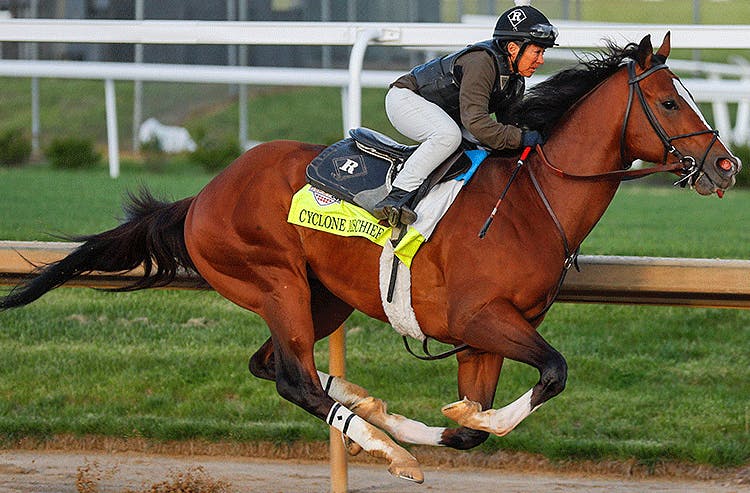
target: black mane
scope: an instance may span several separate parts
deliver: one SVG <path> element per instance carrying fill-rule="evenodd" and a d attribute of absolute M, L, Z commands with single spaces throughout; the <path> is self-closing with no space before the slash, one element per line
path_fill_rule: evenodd
<path fill-rule="evenodd" d="M 586 53 L 579 57 L 579 64 L 559 72 L 528 90 L 522 101 L 510 110 L 508 121 L 525 128 L 536 129 L 546 136 L 550 134 L 561 117 L 581 98 L 596 86 L 616 72 L 624 59 L 630 58 L 635 59 L 639 48 L 638 44 L 632 43 L 620 48 L 609 40 L 606 51 L 598 54 Z"/>

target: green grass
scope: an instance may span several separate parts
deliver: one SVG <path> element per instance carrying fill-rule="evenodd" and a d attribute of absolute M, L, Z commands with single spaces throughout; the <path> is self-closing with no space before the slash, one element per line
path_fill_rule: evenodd
<path fill-rule="evenodd" d="M 53 235 L 68 235 L 90 234 L 114 227 L 122 216 L 120 204 L 128 190 L 135 190 L 142 185 L 146 185 L 158 195 L 173 199 L 194 195 L 210 180 L 211 176 L 191 168 L 172 169 L 169 174 L 147 174 L 125 167 L 121 177 L 116 180 L 110 179 L 105 168 L 77 171 L 55 172 L 42 165 L 25 168 L 0 168 L 0 179 L 2 220 L 0 219 L 1 238 L 7 240 L 54 240 Z"/>
<path fill-rule="evenodd" d="M 703 197 L 690 190 L 660 186 L 643 186 L 654 182 L 654 178 L 649 178 L 636 183 L 624 183 L 600 222 L 582 245 L 582 254 L 653 256 L 704 258 L 729 258 L 750 259 L 750 229 L 740 226 L 744 220 L 743 210 L 750 206 L 750 189 L 736 189 L 728 191 L 722 200 L 715 195 Z"/>
<path fill-rule="evenodd" d="M 211 292 L 157 291 L 117 294 L 81 289 L 58 289 L 26 308 L 0 313 L 0 436 L 6 445 L 24 436 L 43 438 L 62 433 L 171 440 L 192 439 L 280 442 L 327 439 L 326 426 L 277 396 L 273 384 L 252 378 L 246 370 L 247 358 L 269 335 L 258 316 L 240 309 Z M 516 450 L 540 453 L 554 459 L 633 459 L 646 464 L 675 460 L 726 466 L 740 465 L 750 460 L 750 351 L 750 311 L 557 304 L 550 312 L 540 332 L 568 358 L 570 373 L 567 390 L 540 409 L 507 437 L 489 439 L 482 451 Z M 741 219 L 750 206 L 750 191 L 730 191 L 723 200 L 699 197 L 693 192 L 630 184 L 622 187 L 609 211 L 584 245 L 582 253 L 750 258 L 748 235 Z M 120 180 L 110 180 L 103 169 L 77 172 L 32 168 L 0 170 L 0 239 L 51 239 L 44 232 L 70 234 L 91 233 L 115 226 L 123 190 L 141 182 L 174 198 L 195 194 L 211 177 L 188 166 L 158 176 L 127 167 Z M 438 410 L 457 398 L 454 360 L 424 363 L 405 354 L 399 337 L 385 325 L 356 313 L 349 321 L 347 360 L 349 378 L 388 402 L 390 410 L 436 425 L 449 425 Z M 499 406 L 517 398 L 537 381 L 536 370 L 518 363 L 506 362 L 495 402 Z M 327 368 L 327 343 L 320 343 L 315 356 L 320 367 Z"/>
<path fill-rule="evenodd" d="M 248 106 L 250 139 L 258 141 L 277 139 L 291 139 L 319 143 L 332 143 L 342 138 L 341 91 L 336 88 L 290 88 L 270 90 L 251 88 Z M 203 131 L 210 138 L 220 140 L 237 139 L 238 105 L 235 97 L 223 85 L 150 83 L 145 85 L 147 96 L 144 101 L 145 117 L 156 115 L 163 123 L 185 126 L 194 137 Z M 106 133 L 103 83 L 99 81 L 47 79 L 40 79 L 41 130 L 40 134 L 41 148 L 45 149 L 54 138 L 76 136 L 97 142 L 100 150 L 106 155 Z M 0 130 L 20 128 L 30 134 L 31 110 L 31 87 L 29 78 L 0 78 L 4 96 L 0 100 Z M 385 89 L 364 89 L 362 103 L 363 125 L 397 136 L 385 115 L 384 104 Z M 129 150 L 132 137 L 132 83 L 119 81 L 116 85 L 118 130 L 121 150 Z"/>

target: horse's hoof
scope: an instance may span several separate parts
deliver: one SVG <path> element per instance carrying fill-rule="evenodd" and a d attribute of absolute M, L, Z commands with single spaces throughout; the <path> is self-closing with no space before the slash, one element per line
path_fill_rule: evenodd
<path fill-rule="evenodd" d="M 345 435 L 342 435 L 342 440 L 345 448 L 347 452 L 350 456 L 355 456 L 359 454 L 363 450 L 362 446 L 358 444 Z"/>
<path fill-rule="evenodd" d="M 389 473 L 396 477 L 420 484 L 424 482 L 424 475 L 419 465 L 415 459 L 413 464 L 398 464 L 392 463 L 388 469 Z"/>
<path fill-rule="evenodd" d="M 482 411 L 482 406 L 478 403 L 465 398 L 461 401 L 458 401 L 444 406 L 440 411 L 448 418 L 460 424 L 466 423 L 469 419 Z"/>

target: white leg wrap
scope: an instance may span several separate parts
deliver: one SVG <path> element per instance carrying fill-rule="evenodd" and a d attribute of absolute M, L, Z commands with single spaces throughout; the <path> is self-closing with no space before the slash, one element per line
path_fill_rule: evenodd
<path fill-rule="evenodd" d="M 326 422 L 359 445 L 372 456 L 384 458 L 390 462 L 388 471 L 398 477 L 420 483 L 425 479 L 416 458 L 407 451 L 398 445 L 382 431 L 358 416 L 338 402 L 333 405 L 326 418 Z"/>
<path fill-rule="evenodd" d="M 369 395 L 366 390 L 356 385 L 351 383 L 340 377 L 334 377 L 318 370 L 318 375 L 320 379 L 323 390 L 332 398 L 348 407 L 352 407 Z"/>
<path fill-rule="evenodd" d="M 357 416 L 350 410 L 339 403 L 335 403 L 332 407 L 326 419 L 327 423 L 338 430 L 345 435 L 359 443 L 361 443 L 359 439 L 368 439 L 366 427 L 363 420 Z"/>
<path fill-rule="evenodd" d="M 335 428 L 361 446 L 368 452 L 379 451 L 384 453 L 386 457 L 392 457 L 394 452 L 394 448 L 384 440 L 387 436 L 378 437 L 378 430 L 344 406 L 339 403 L 335 403 L 329 412 L 326 421 L 329 425 Z"/>
<path fill-rule="evenodd" d="M 441 446 L 442 433 L 447 429 L 443 427 L 432 427 L 418 421 L 413 420 L 397 414 L 385 414 L 385 419 L 380 427 L 386 430 L 397 440 L 401 442 L 424 445 Z"/>
<path fill-rule="evenodd" d="M 432 445 L 437 446 L 442 438 L 442 434 L 446 429 L 442 427 L 430 427 L 425 424 L 397 414 L 391 414 L 387 412 L 385 403 L 376 399 L 370 398 L 369 404 L 376 402 L 380 405 L 366 407 L 372 412 L 368 414 L 363 414 L 368 422 L 386 431 L 398 441 L 415 444 Z M 318 371 L 323 389 L 330 397 L 346 406 L 355 407 L 370 396 L 364 389 L 341 378 L 333 377 L 325 373 Z"/>

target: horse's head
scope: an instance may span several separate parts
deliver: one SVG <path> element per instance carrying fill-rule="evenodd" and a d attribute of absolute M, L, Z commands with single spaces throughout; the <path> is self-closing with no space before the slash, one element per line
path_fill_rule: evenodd
<path fill-rule="evenodd" d="M 664 65 L 670 52 L 670 34 L 667 33 L 660 48 L 654 54 L 650 36 L 644 37 L 639 44 L 636 59 L 627 62 L 629 85 L 629 100 L 622 132 L 621 151 L 623 159 L 627 161 L 638 158 L 648 161 L 665 163 L 678 161 L 682 164 L 680 184 L 693 186 L 700 195 L 708 195 L 715 192 L 720 196 L 735 183 L 735 175 L 743 168 L 740 159 L 733 155 L 706 121 L 691 95 L 677 76 Z"/>

